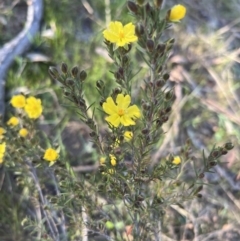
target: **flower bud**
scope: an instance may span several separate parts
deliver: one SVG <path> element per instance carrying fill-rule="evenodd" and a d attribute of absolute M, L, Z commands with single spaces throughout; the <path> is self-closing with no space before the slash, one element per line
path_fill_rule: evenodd
<path fill-rule="evenodd" d="M 70 96 L 70 93 L 66 91 L 64 93 L 65 96 Z"/>
<path fill-rule="evenodd" d="M 148 128 L 144 128 L 141 132 L 143 133 L 141 134 L 147 135 L 149 133 L 149 129 Z"/>
<path fill-rule="evenodd" d="M 118 72 L 123 78 L 124 75 L 124 69 L 121 67 L 119 67 Z"/>
<path fill-rule="evenodd" d="M 129 60 L 128 56 L 126 55 L 124 55 L 122 60 L 124 65 L 126 66 L 128 64 Z"/>
<path fill-rule="evenodd" d="M 170 76 L 168 75 L 170 74 L 166 73 L 163 75 L 163 78 L 166 82 L 168 80 Z"/>
<path fill-rule="evenodd" d="M 67 85 L 71 86 L 75 84 L 75 81 L 71 78 L 67 78 L 66 81 L 66 85 Z"/>
<path fill-rule="evenodd" d="M 212 165 L 212 167 L 217 165 L 217 162 L 212 161 L 208 164 L 210 164 L 211 167 Z"/>
<path fill-rule="evenodd" d="M 142 102 L 142 107 L 144 110 L 148 110 L 152 107 L 151 106 L 149 103 L 145 102 L 143 104 Z"/>
<path fill-rule="evenodd" d="M 144 33 L 144 28 L 142 24 L 138 23 L 135 28 L 135 34 L 139 37 L 141 37 Z"/>
<path fill-rule="evenodd" d="M 145 5 L 146 12 L 149 13 L 147 14 L 151 13 L 152 10 L 150 5 L 149 2 Z"/>
<path fill-rule="evenodd" d="M 224 147 L 226 148 L 224 149 L 231 150 L 235 147 L 234 146 L 231 142 L 227 142 L 229 143 L 226 143 Z"/>
<path fill-rule="evenodd" d="M 146 45 L 148 49 L 149 52 L 152 52 L 154 49 L 154 41 L 152 39 L 148 39 L 146 43 Z"/>
<path fill-rule="evenodd" d="M 118 94 L 122 93 L 122 89 L 119 87 L 118 87 L 114 89 L 114 94 L 118 95 Z"/>
<path fill-rule="evenodd" d="M 116 79 L 117 80 L 121 80 L 121 76 L 118 71 L 114 73 L 114 75 Z"/>
<path fill-rule="evenodd" d="M 171 91 L 168 91 L 165 95 L 166 100 L 168 101 L 172 99 L 174 94 L 173 95 L 173 90 L 169 90 Z"/>
<path fill-rule="evenodd" d="M 78 67 L 76 66 L 72 68 L 71 72 L 73 77 L 76 77 L 79 71 Z"/>
<path fill-rule="evenodd" d="M 67 73 L 68 69 L 68 68 L 67 64 L 63 62 L 61 65 L 61 70 L 65 75 Z"/>
<path fill-rule="evenodd" d="M 217 158 L 221 155 L 219 151 L 217 150 L 213 150 L 211 154 L 211 155 L 213 158 Z"/>
<path fill-rule="evenodd" d="M 59 77 L 59 73 L 56 67 L 52 66 L 50 66 L 49 69 L 49 71 L 48 71 L 51 77 L 55 79 Z"/>
<path fill-rule="evenodd" d="M 144 4 L 145 0 L 137 0 L 137 4 L 141 6 L 142 5 Z"/>
<path fill-rule="evenodd" d="M 158 80 L 156 81 L 156 85 L 158 88 L 162 88 L 164 86 L 165 82 L 163 79 Z"/>
<path fill-rule="evenodd" d="M 127 2 L 128 9 L 132 12 L 136 14 L 138 11 L 138 7 L 134 2 L 130 1 Z"/>
<path fill-rule="evenodd" d="M 169 113 L 171 110 L 171 106 L 167 106 L 169 107 L 165 108 L 164 112 L 167 113 Z"/>
<path fill-rule="evenodd" d="M 168 116 L 167 115 L 163 115 L 161 118 L 161 120 L 163 123 L 168 121 Z"/>
<path fill-rule="evenodd" d="M 163 1 L 164 0 L 155 0 L 155 4 L 157 8 L 161 8 Z"/>
<path fill-rule="evenodd" d="M 164 52 L 166 45 L 164 44 L 158 44 L 156 49 L 159 54 L 165 53 Z"/>
<path fill-rule="evenodd" d="M 202 194 L 198 193 L 197 196 L 198 198 L 202 198 Z"/>
<path fill-rule="evenodd" d="M 101 99 L 99 103 L 100 105 L 101 107 L 105 101 L 106 102 L 104 99 Z"/>
<path fill-rule="evenodd" d="M 104 85 L 104 82 L 102 80 L 98 80 L 96 83 L 96 85 L 98 89 L 102 89 Z"/>
<path fill-rule="evenodd" d="M 221 150 L 221 155 L 226 155 L 228 152 L 228 150 L 224 148 Z"/>
<path fill-rule="evenodd" d="M 200 179 L 204 178 L 205 174 L 204 176 L 204 173 L 200 173 L 198 177 Z"/>
<path fill-rule="evenodd" d="M 83 81 L 87 78 L 87 73 L 83 70 L 82 70 L 79 75 L 80 80 Z"/>
<path fill-rule="evenodd" d="M 95 133 L 94 131 L 89 134 L 90 136 L 90 137 L 94 138 L 92 137 L 97 137 L 96 131 Z"/>

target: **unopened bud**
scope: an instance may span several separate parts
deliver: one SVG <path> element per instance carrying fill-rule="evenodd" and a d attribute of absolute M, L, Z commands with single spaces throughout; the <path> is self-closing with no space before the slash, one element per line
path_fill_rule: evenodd
<path fill-rule="evenodd" d="M 79 71 L 78 67 L 76 66 L 72 68 L 71 72 L 73 77 L 76 77 Z"/>
<path fill-rule="evenodd" d="M 223 148 L 221 152 L 222 155 L 226 155 L 228 152 L 228 150 L 224 148 Z"/>
<path fill-rule="evenodd" d="M 168 101 L 172 99 L 174 94 L 173 95 L 173 91 L 172 90 L 168 91 L 165 95 L 165 99 Z"/>
<path fill-rule="evenodd" d="M 73 84 L 74 86 L 75 81 L 71 78 L 67 78 L 66 81 L 66 85 L 72 86 Z"/>
<path fill-rule="evenodd" d="M 143 104 L 142 102 L 142 106 L 144 110 L 149 110 L 151 107 L 152 106 L 148 103 L 144 102 Z"/>
<path fill-rule="evenodd" d="M 135 28 L 135 34 L 139 37 L 141 37 L 144 33 L 144 28 L 142 24 L 138 23 Z"/>
<path fill-rule="evenodd" d="M 48 71 L 50 75 L 52 78 L 57 79 L 59 77 L 59 73 L 56 67 L 52 66 L 50 66 L 49 69 L 49 71 Z"/>
<path fill-rule="evenodd" d="M 217 162 L 212 161 L 208 164 L 210 164 L 211 167 L 212 165 L 212 167 L 217 165 Z"/>
<path fill-rule="evenodd" d="M 96 131 L 95 133 L 94 131 L 89 134 L 91 137 L 96 137 L 97 136 Z"/>
<path fill-rule="evenodd" d="M 119 87 L 118 87 L 114 89 L 114 94 L 117 94 L 115 95 L 122 93 L 122 89 Z"/>
<path fill-rule="evenodd" d="M 162 88 L 164 86 L 165 82 L 163 79 L 158 80 L 156 81 L 156 85 L 158 88 Z"/>
<path fill-rule="evenodd" d="M 142 5 L 144 4 L 145 0 L 137 0 L 137 4 Z"/>
<path fill-rule="evenodd" d="M 198 177 L 200 179 L 204 178 L 205 174 L 204 176 L 204 173 L 200 173 Z"/>
<path fill-rule="evenodd" d="M 128 56 L 126 55 L 124 55 L 122 60 L 124 65 L 126 66 L 128 64 L 129 60 Z"/>
<path fill-rule="evenodd" d="M 155 0 L 155 4 L 157 8 L 161 8 L 163 1 L 164 0 Z"/>
<path fill-rule="evenodd" d="M 144 128 L 141 132 L 143 132 L 141 133 L 145 135 L 149 133 L 149 129 L 148 128 Z"/>
<path fill-rule="evenodd" d="M 163 75 L 163 78 L 166 82 L 168 80 L 170 76 L 168 75 L 170 74 L 166 73 Z"/>
<path fill-rule="evenodd" d="M 214 158 L 218 158 L 220 156 L 220 152 L 217 150 L 213 150 L 211 154 L 212 157 Z"/>
<path fill-rule="evenodd" d="M 122 76 L 124 76 L 124 70 L 121 66 L 118 70 L 118 73 Z"/>
<path fill-rule="evenodd" d="M 171 110 L 171 106 L 167 107 L 164 111 L 165 113 L 169 113 Z"/>
<path fill-rule="evenodd" d="M 224 147 L 228 150 L 232 150 L 234 147 L 234 146 L 231 142 L 227 142 L 229 143 L 226 143 Z"/>
<path fill-rule="evenodd" d="M 80 80 L 83 81 L 87 78 L 87 73 L 83 70 L 82 70 L 79 75 Z"/>
<path fill-rule="evenodd" d="M 102 104 L 106 102 L 105 101 L 103 98 L 102 101 L 101 99 L 99 103 L 100 105 L 100 106 L 104 105 Z"/>
<path fill-rule="evenodd" d="M 67 73 L 68 69 L 68 68 L 67 64 L 63 62 L 61 65 L 61 70 L 65 75 Z"/>
<path fill-rule="evenodd" d="M 132 12 L 136 14 L 138 11 L 138 7 L 134 2 L 130 1 L 127 2 L 128 9 Z"/>
<path fill-rule="evenodd" d="M 163 123 L 168 121 L 168 116 L 167 115 L 163 115 L 161 118 L 161 120 Z"/>
<path fill-rule="evenodd" d="M 166 45 L 164 44 L 158 44 L 156 50 L 157 48 L 157 52 L 160 54 L 162 54 L 164 52 Z"/>
<path fill-rule="evenodd" d="M 66 91 L 64 93 L 65 96 L 70 96 L 70 93 Z"/>
<path fill-rule="evenodd" d="M 102 89 L 103 85 L 104 87 L 104 82 L 102 80 L 98 80 L 96 83 L 96 85 L 98 89 Z"/>
<path fill-rule="evenodd" d="M 202 194 L 198 193 L 197 196 L 198 198 L 202 198 Z"/>
<path fill-rule="evenodd" d="M 154 50 L 154 41 L 152 39 L 148 39 L 146 45 L 150 53 L 151 52 Z"/>

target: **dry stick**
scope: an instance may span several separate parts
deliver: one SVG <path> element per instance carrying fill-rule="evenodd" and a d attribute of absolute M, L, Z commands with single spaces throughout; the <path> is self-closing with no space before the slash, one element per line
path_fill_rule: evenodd
<path fill-rule="evenodd" d="M 5 90 L 5 81 L 7 71 L 16 56 L 21 55 L 31 44 L 33 38 L 38 31 L 40 27 L 40 22 L 42 17 L 43 9 L 43 0 L 33 0 L 31 1 L 27 1 L 28 7 L 27 18 L 24 29 L 13 39 L 9 42 L 4 45 L 0 50 L 0 115 L 4 116 L 5 106 L 4 102 Z"/>
<path fill-rule="evenodd" d="M 47 204 L 41 189 L 40 185 L 36 172 L 36 170 L 29 161 L 26 161 L 27 164 L 30 168 L 30 173 L 32 177 L 38 192 L 41 203 L 43 206 L 42 210 L 44 215 L 45 216 L 48 227 L 51 233 L 52 239 L 53 237 L 55 241 L 58 241 L 59 239 L 59 238 L 55 236 L 59 236 L 55 225 L 51 219 L 50 221 L 50 218 L 48 214 L 47 214 L 45 209 L 44 208 L 45 205 Z"/>

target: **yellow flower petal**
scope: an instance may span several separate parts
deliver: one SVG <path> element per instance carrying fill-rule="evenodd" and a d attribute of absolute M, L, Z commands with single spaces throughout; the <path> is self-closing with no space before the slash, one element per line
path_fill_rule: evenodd
<path fill-rule="evenodd" d="M 19 124 L 19 119 L 16 117 L 12 117 L 8 120 L 7 125 L 8 125 L 12 127 L 14 127 Z"/>
<path fill-rule="evenodd" d="M 121 22 L 116 21 L 110 23 L 108 29 L 104 30 L 103 33 L 105 39 L 112 43 L 116 44 L 117 47 L 124 47 L 128 44 L 132 42 L 134 42 L 138 40 L 137 36 L 135 34 L 135 26 L 131 23 L 126 24 L 128 25 L 123 26 Z"/>
<path fill-rule="evenodd" d="M 51 162 L 55 162 L 58 158 L 59 157 L 58 153 L 55 149 L 49 148 L 45 151 L 43 158 L 45 160 Z"/>
<path fill-rule="evenodd" d="M 118 94 L 117 98 L 116 99 L 116 103 L 118 104 L 119 108 L 125 109 L 129 106 L 131 101 L 131 97 L 128 95 L 124 96 L 123 94 Z"/>
<path fill-rule="evenodd" d="M 126 126 L 135 125 L 136 124 L 135 121 L 132 120 L 129 116 L 125 115 L 123 117 L 122 115 L 120 122 L 121 120 L 122 125 Z"/>
<path fill-rule="evenodd" d="M 131 97 L 128 95 L 124 96 L 123 94 L 118 94 L 116 100 L 117 105 L 116 105 L 111 97 L 108 97 L 106 101 L 102 104 L 103 109 L 109 116 L 105 118 L 105 120 L 115 127 L 117 127 L 121 124 L 125 126 L 134 125 L 135 125 L 135 121 L 132 119 L 140 118 L 141 114 L 139 108 L 135 105 L 128 107 L 130 105 L 131 101 Z"/>
<path fill-rule="evenodd" d="M 26 102 L 25 96 L 23 95 L 16 95 L 12 97 L 10 103 L 11 103 L 13 107 L 18 108 L 23 108 L 25 106 Z"/>
<path fill-rule="evenodd" d="M 120 123 L 120 119 L 121 120 L 119 115 L 115 114 L 113 115 L 111 115 L 105 118 L 105 120 L 111 124 L 115 127 L 118 127 Z"/>
<path fill-rule="evenodd" d="M 175 156 L 172 162 L 173 164 L 178 165 L 181 163 L 181 158 L 179 156 Z"/>
<path fill-rule="evenodd" d="M 133 136 L 133 132 L 129 131 L 125 131 L 124 133 L 124 137 L 125 141 L 130 141 L 131 140 Z"/>
<path fill-rule="evenodd" d="M 139 109 L 136 105 L 132 105 L 134 106 L 130 106 L 127 110 L 128 116 L 131 118 L 140 118 L 141 117 L 141 113 Z"/>
<path fill-rule="evenodd" d="M 25 128 L 21 128 L 19 131 L 19 135 L 22 137 L 26 137 L 28 134 L 28 130 Z"/>
<path fill-rule="evenodd" d="M 178 4 L 179 5 L 175 5 L 170 11 L 169 20 L 175 22 L 173 21 L 178 21 L 185 17 L 186 12 L 186 8 L 182 5 Z"/>
<path fill-rule="evenodd" d="M 24 108 L 25 112 L 27 113 L 28 117 L 32 119 L 36 119 L 40 117 L 42 113 L 43 109 L 41 104 L 41 100 L 34 97 L 30 97 L 28 98 L 27 98 L 25 107 Z"/>

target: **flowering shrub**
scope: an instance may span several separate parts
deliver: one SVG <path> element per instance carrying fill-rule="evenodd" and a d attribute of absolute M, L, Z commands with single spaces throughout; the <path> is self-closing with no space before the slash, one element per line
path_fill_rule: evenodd
<path fill-rule="evenodd" d="M 27 185 L 32 192 L 31 201 L 35 202 L 35 210 L 41 217 L 36 220 L 34 215 L 27 217 L 22 222 L 31 232 L 33 237 L 39 240 L 83 240 L 87 237 L 97 240 L 160 240 L 165 211 L 170 205 L 184 202 L 201 196 L 204 174 L 219 163 L 219 158 L 234 147 L 230 142 L 222 146 L 213 147 L 209 155 L 203 155 L 201 167 L 195 168 L 194 159 L 190 152 L 191 144 L 188 140 L 182 147 L 182 151 L 173 151 L 153 162 L 153 157 L 164 135 L 162 127 L 168 120 L 174 99 L 174 91 L 168 86 L 169 76 L 169 70 L 167 66 L 167 61 L 174 43 L 174 38 L 164 39 L 165 30 L 171 27 L 171 24 L 184 18 L 186 11 L 185 7 L 178 4 L 167 12 L 163 10 L 161 5 L 162 1 L 155 1 L 155 5 L 149 3 L 145 4 L 128 1 L 127 5 L 133 17 L 133 22 L 125 24 L 118 21 L 112 21 L 103 32 L 103 41 L 110 56 L 114 63 L 111 70 L 114 87 L 111 91 L 107 90 L 104 80 L 96 80 L 96 87 L 101 98 L 100 103 L 88 104 L 84 90 L 87 79 L 87 72 L 76 67 L 70 68 L 63 62 L 60 69 L 53 66 L 49 68 L 49 73 L 52 78 L 60 83 L 66 99 L 76 107 L 80 120 L 89 127 L 89 135 L 94 145 L 93 158 L 95 163 L 92 167 L 92 172 L 77 175 L 71 166 L 70 158 L 61 154 L 60 149 L 50 138 L 43 135 L 36 126 L 37 120 L 43 114 L 43 107 L 40 99 L 32 96 L 26 97 L 22 94 L 13 96 L 10 102 L 15 109 L 14 117 L 10 118 L 0 129 L 0 163 L 7 168 L 16 167 L 19 186 Z M 134 79 L 137 73 L 132 66 L 133 50 L 142 59 L 148 68 L 144 81 L 138 81 L 137 89 L 133 89 Z M 184 176 L 190 167 L 196 174 L 189 183 L 185 180 Z M 40 177 L 44 180 L 50 178 L 50 188 Z M 10 145 L 12 139 L 15 139 L 15 146 Z M 96 112 L 101 116 L 100 122 L 96 116 Z"/>

